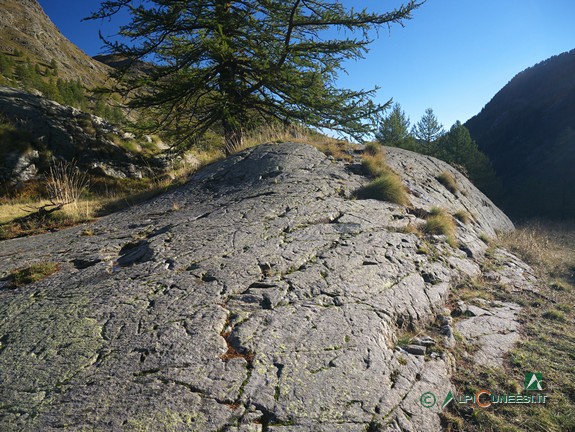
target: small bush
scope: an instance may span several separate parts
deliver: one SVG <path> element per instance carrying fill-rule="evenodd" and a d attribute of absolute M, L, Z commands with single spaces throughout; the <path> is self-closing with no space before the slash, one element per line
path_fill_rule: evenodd
<path fill-rule="evenodd" d="M 445 188 L 453 194 L 457 193 L 459 189 L 457 185 L 457 183 L 454 177 L 450 172 L 446 171 L 445 171 L 435 178 L 445 187 Z"/>
<path fill-rule="evenodd" d="M 384 172 L 371 182 L 357 191 L 356 196 L 361 199 L 373 199 L 390 202 L 402 205 L 408 205 L 409 201 L 405 186 L 403 184 L 399 175 L 390 170 Z"/>
<path fill-rule="evenodd" d="M 431 209 L 423 229 L 426 234 L 435 235 L 445 235 L 449 244 L 453 247 L 457 247 L 456 232 L 456 226 L 453 217 L 444 210 L 436 207 Z"/>

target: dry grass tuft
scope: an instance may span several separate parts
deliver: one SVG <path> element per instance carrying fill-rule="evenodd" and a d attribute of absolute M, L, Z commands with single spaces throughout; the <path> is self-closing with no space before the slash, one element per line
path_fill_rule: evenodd
<path fill-rule="evenodd" d="M 457 185 L 457 183 L 454 177 L 451 173 L 447 171 L 444 171 L 435 178 L 449 191 L 453 194 L 457 193 L 459 189 Z"/>
<path fill-rule="evenodd" d="M 386 172 L 391 170 L 387 164 L 385 158 L 383 151 L 378 152 L 380 153 L 374 154 L 369 153 L 362 156 L 362 167 L 366 175 L 373 177 L 377 177 Z"/>
<path fill-rule="evenodd" d="M 89 182 L 86 173 L 80 171 L 75 165 L 74 161 L 69 162 L 59 161 L 54 161 L 49 168 L 49 173 L 46 180 L 46 186 L 49 197 L 54 205 L 63 205 L 76 203 L 82 194 L 88 186 Z"/>
<path fill-rule="evenodd" d="M 401 177 L 388 166 L 381 145 L 370 143 L 366 147 L 362 156 L 362 166 L 365 174 L 375 179 L 357 191 L 354 195 L 360 199 L 373 199 L 391 202 L 406 206 L 411 204 L 408 197 L 407 190 L 401 179 Z"/>
<path fill-rule="evenodd" d="M 453 216 L 458 220 L 464 224 L 469 224 L 472 220 L 470 213 L 465 210 L 461 209 L 456 212 Z"/>
<path fill-rule="evenodd" d="M 373 156 L 383 152 L 381 144 L 376 141 L 372 141 L 365 144 L 364 151 L 364 155 L 371 155 Z"/>
<path fill-rule="evenodd" d="M 519 226 L 516 231 L 509 233 L 503 233 L 499 235 L 499 244 L 518 255 L 541 272 L 551 276 L 558 274 L 569 274 L 575 282 L 575 223 L 561 223 L 534 221 Z"/>
<path fill-rule="evenodd" d="M 423 227 L 424 233 L 432 235 L 442 235 L 446 236 L 448 244 L 449 244 L 453 247 L 457 247 L 456 230 L 456 225 L 452 216 L 443 209 L 434 206 L 431 210 Z"/>
<path fill-rule="evenodd" d="M 410 204 L 406 189 L 399 175 L 390 170 L 382 173 L 374 180 L 358 190 L 355 195 L 360 199 L 373 199 L 390 202 L 405 206 Z"/>

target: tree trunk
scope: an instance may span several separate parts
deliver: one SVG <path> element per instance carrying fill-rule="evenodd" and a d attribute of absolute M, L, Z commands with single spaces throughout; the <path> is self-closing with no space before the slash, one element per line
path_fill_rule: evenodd
<path fill-rule="evenodd" d="M 226 101 L 228 105 L 224 108 L 221 121 L 224 132 L 225 146 L 225 153 L 227 157 L 242 148 L 243 140 L 243 132 L 241 126 L 242 111 L 240 97 L 236 81 L 236 60 L 234 56 L 230 56 L 228 40 L 234 32 L 232 21 L 230 14 L 231 0 L 216 0 L 216 9 L 217 23 L 220 28 L 223 41 L 219 69 L 219 90 Z"/>

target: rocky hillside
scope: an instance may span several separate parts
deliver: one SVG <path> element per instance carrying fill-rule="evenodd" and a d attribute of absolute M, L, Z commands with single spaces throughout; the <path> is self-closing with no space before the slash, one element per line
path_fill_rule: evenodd
<path fill-rule="evenodd" d="M 575 219 L 575 148 L 575 49 L 544 61 L 520 73 L 498 92 L 479 114 L 468 121 L 466 125 L 480 149 L 488 155 L 506 190 L 499 204 L 515 218 L 538 217 L 548 217 L 558 219 Z"/>
<path fill-rule="evenodd" d="M 153 155 L 158 148 L 158 143 L 153 143 L 150 137 L 136 138 L 133 134 L 125 133 L 101 118 L 20 90 L 0 86 L 0 183 L 8 183 L 12 185 L 32 179 L 46 170 L 51 160 L 55 158 L 67 161 L 74 160 L 79 168 L 94 175 L 121 178 L 139 178 L 146 177 L 165 167 L 166 163 Z"/>
<path fill-rule="evenodd" d="M 357 164 L 338 162 L 305 144 L 287 143 L 254 147 L 201 170 L 184 186 L 144 204 L 85 225 L 50 234 L 1 242 L 0 269 L 0 377 L 0 429 L 26 431 L 66 429 L 73 430 L 291 431 L 440 431 L 439 407 L 423 408 L 419 399 L 424 392 L 434 392 L 442 401 L 451 387 L 449 379 L 454 363 L 449 351 L 433 350 L 430 345 L 455 345 L 447 296 L 459 279 L 481 276 L 487 236 L 513 228 L 511 221 L 461 175 L 439 160 L 398 149 L 386 149 L 388 162 L 410 190 L 410 207 L 378 201 L 354 199 L 354 192 L 368 181 Z M 494 312 L 469 326 L 490 344 L 492 351 L 479 349 L 494 364 L 516 336 L 517 326 L 498 327 Z M 436 205 L 451 213 L 465 211 L 470 217 L 457 224 L 457 246 L 440 235 L 425 234 L 419 228 Z M 508 253 L 492 277 L 522 287 L 525 266 Z M 36 283 L 18 284 L 14 271 L 42 263 L 56 272 Z M 397 344 L 402 332 L 416 328 L 425 336 L 402 348 Z M 458 188 L 447 189 L 436 178 L 447 171 L 454 177 Z M 517 311 L 506 304 L 500 308 L 509 318 Z"/>
<path fill-rule="evenodd" d="M 69 80 L 79 80 L 88 88 L 104 85 L 108 79 L 109 67 L 92 59 L 62 35 L 43 10 L 39 3 L 35 0 L 0 0 L 0 52 L 11 54 L 18 50 L 34 63 L 50 65 L 52 61 L 56 62 L 59 77 Z"/>

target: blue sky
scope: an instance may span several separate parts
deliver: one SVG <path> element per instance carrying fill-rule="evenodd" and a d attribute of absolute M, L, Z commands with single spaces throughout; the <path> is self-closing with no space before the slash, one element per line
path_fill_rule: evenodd
<path fill-rule="evenodd" d="M 419 120 L 426 108 L 432 107 L 441 122 L 448 128 L 457 120 L 464 122 L 475 114 L 515 75 L 524 69 L 550 57 L 575 48 L 575 0 L 429 0 L 415 12 L 412 20 L 407 22 L 404 28 L 397 26 L 381 30 L 365 59 L 345 64 L 348 74 L 340 74 L 339 86 L 356 89 L 380 87 L 376 100 L 381 103 L 391 99 L 401 104 L 413 123 Z M 115 21 L 111 23 L 97 21 L 81 22 L 82 19 L 98 8 L 99 0 L 38 0 L 43 8 L 64 35 L 91 56 L 101 52 L 101 43 L 98 38 L 98 29 L 106 35 L 113 34 Z M 378 11 L 386 11 L 402 3 L 398 0 L 343 0 L 347 6 Z"/>

